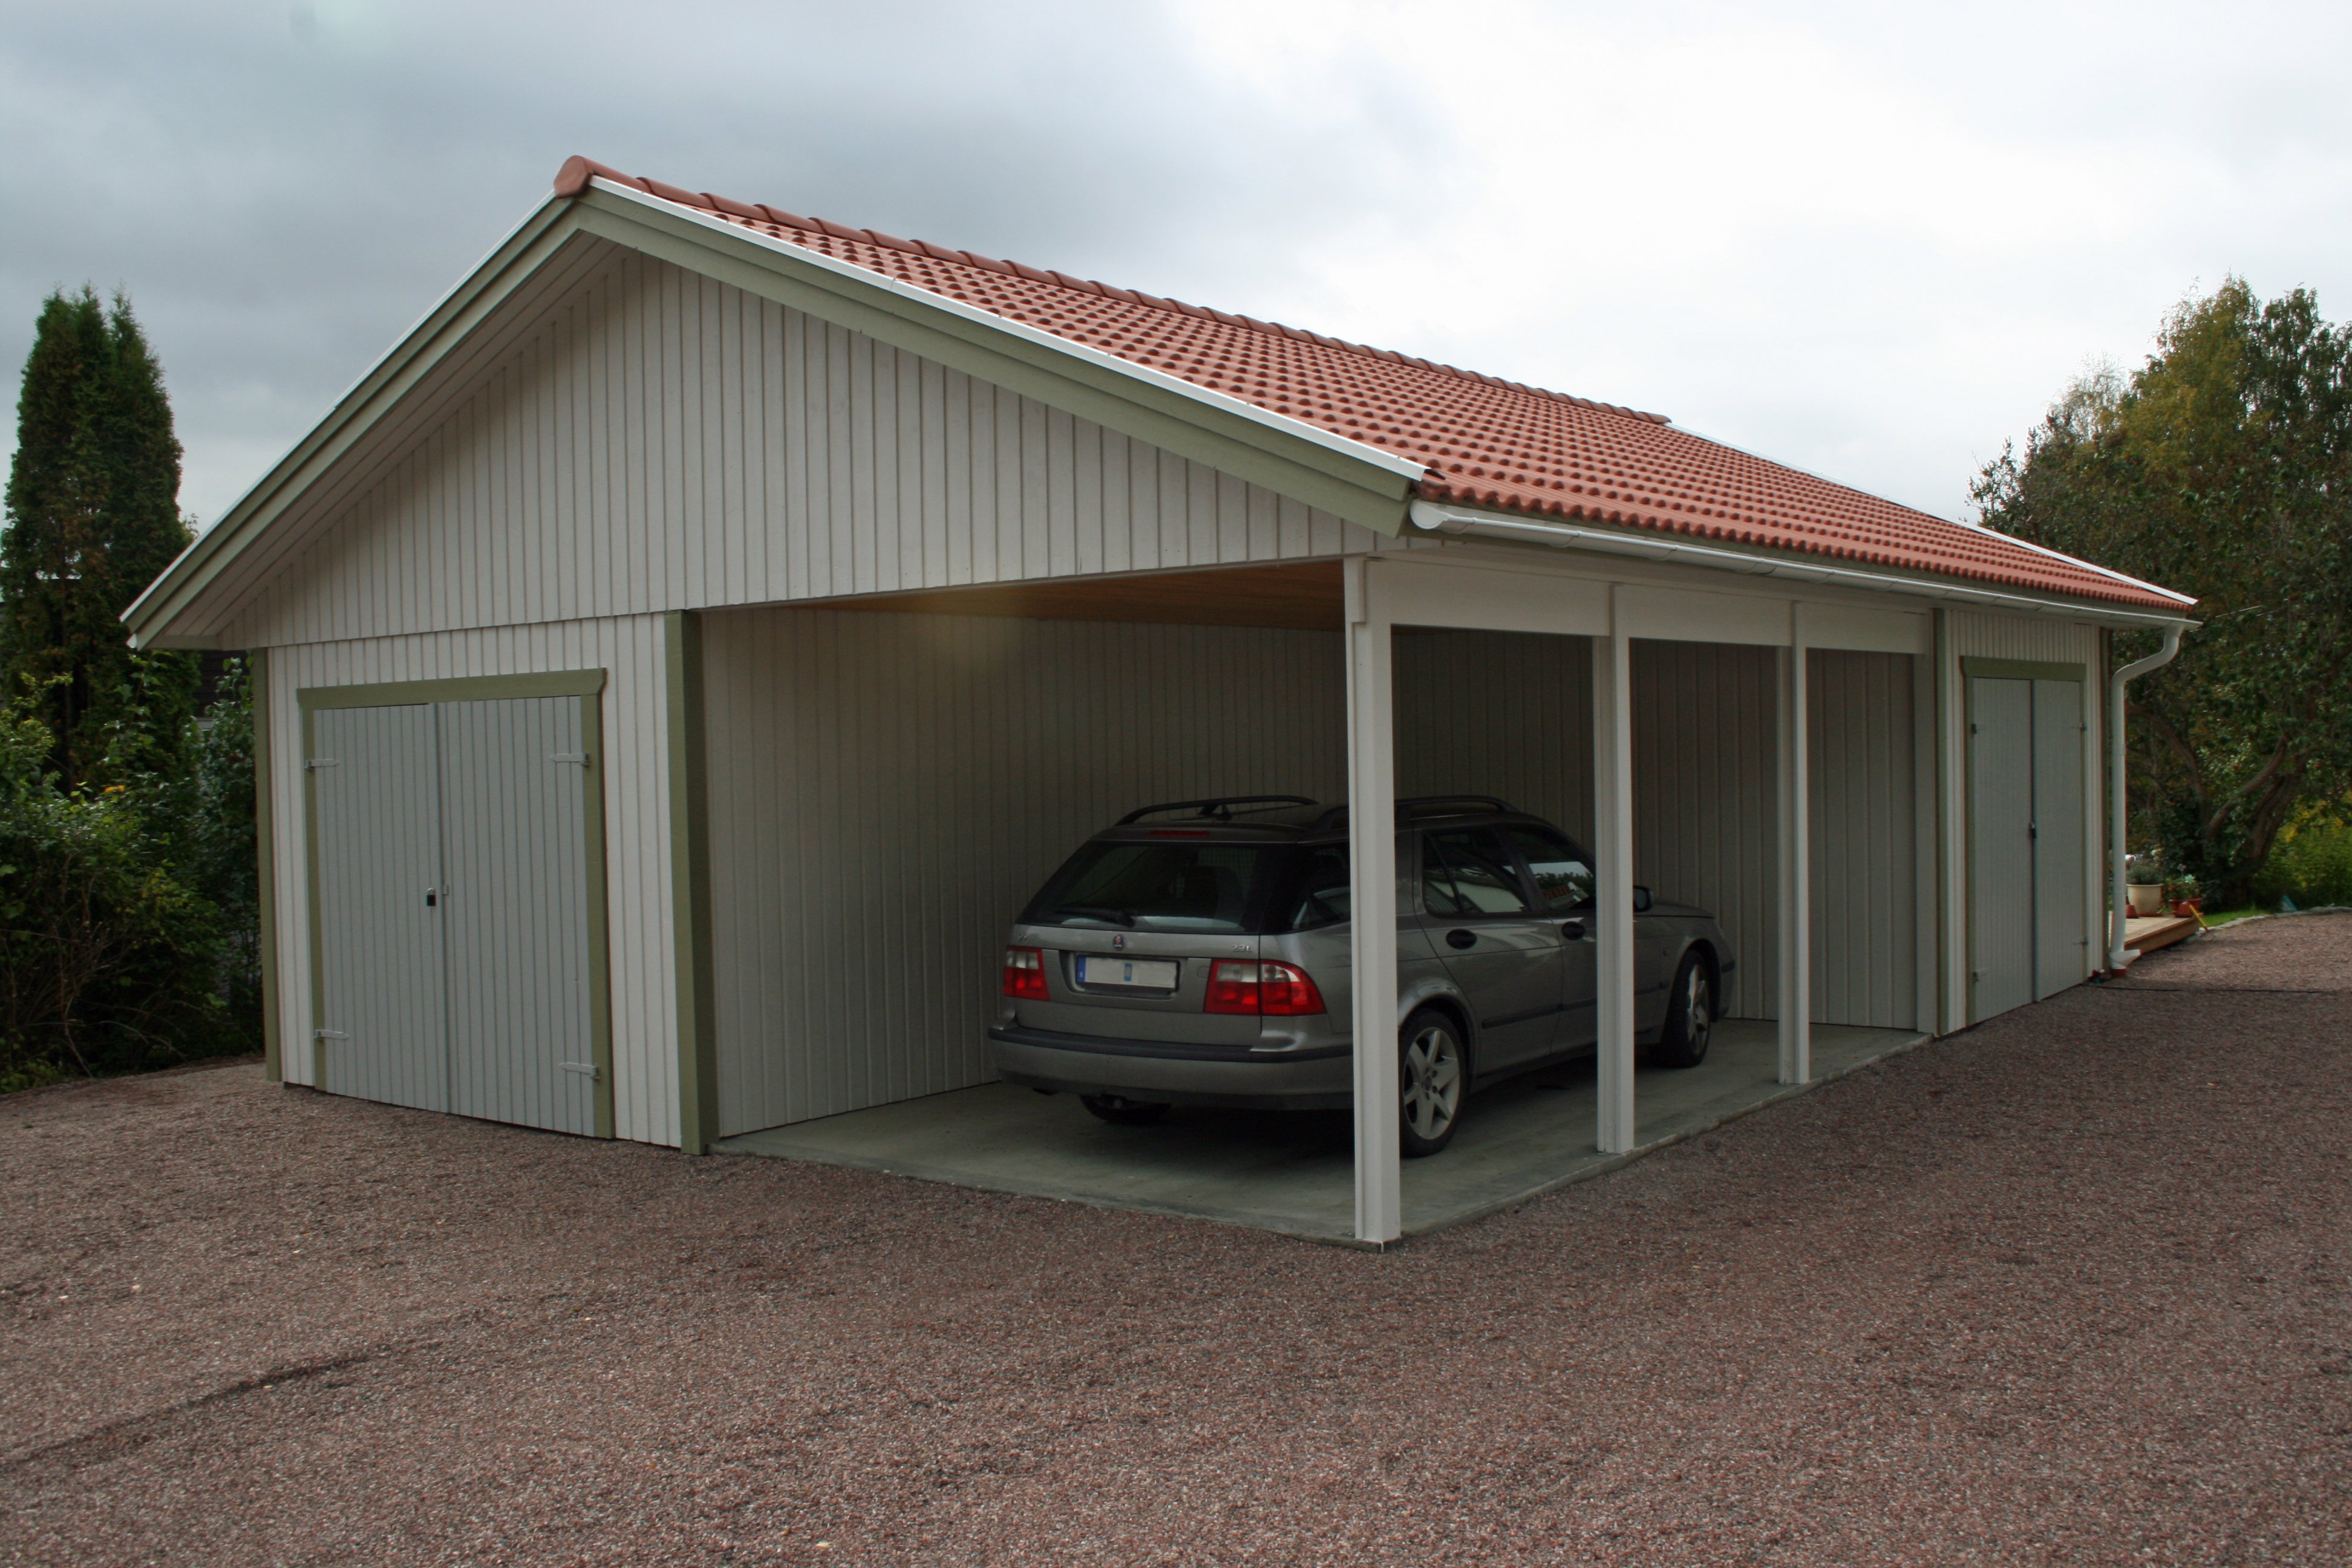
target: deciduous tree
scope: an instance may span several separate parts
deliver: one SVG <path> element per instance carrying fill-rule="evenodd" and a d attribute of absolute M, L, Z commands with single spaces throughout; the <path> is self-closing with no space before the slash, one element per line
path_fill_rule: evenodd
<path fill-rule="evenodd" d="M 2186 300 L 2165 321 L 2155 354 L 2127 377 L 2107 371 L 2078 380 L 2028 437 L 2022 458 L 2011 449 L 1979 474 L 1974 491 L 1988 526 L 2197 595 L 2202 627 L 2185 638 L 2179 659 L 2137 683 L 2129 708 L 2136 826 L 2223 900 L 2242 900 L 2299 804 L 2352 789 L 2352 329 L 2329 324 L 2305 289 L 2265 301 L 2234 279 L 2209 296 Z M 2117 636 L 2115 657 L 2131 658 L 2155 647 L 2153 632 Z"/>

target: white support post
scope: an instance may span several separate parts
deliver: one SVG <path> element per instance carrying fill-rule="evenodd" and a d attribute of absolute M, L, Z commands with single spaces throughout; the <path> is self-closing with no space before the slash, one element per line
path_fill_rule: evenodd
<path fill-rule="evenodd" d="M 1383 1245 L 1401 1237 L 1400 1068 L 1398 1060 L 1395 815 L 1391 624 L 1371 594 L 1371 563 L 1360 556 L 1348 561 L 1345 568 L 1349 715 L 1349 808 L 1350 852 L 1356 1237 Z"/>
<path fill-rule="evenodd" d="M 1792 606 L 1790 645 L 1777 651 L 1778 679 L 1779 952 L 1779 1082 L 1799 1085 L 1810 1081 L 1811 941 L 1810 918 L 1810 848 L 1807 660 L 1801 613 Z"/>
<path fill-rule="evenodd" d="M 1622 630 L 1622 619 L 1612 615 L 1612 632 L 1592 638 L 1595 902 L 1597 1012 L 1597 1086 L 1596 1145 L 1602 1153 L 1624 1152 L 1635 1147 L 1633 887 L 1631 758 L 1630 639 Z"/>

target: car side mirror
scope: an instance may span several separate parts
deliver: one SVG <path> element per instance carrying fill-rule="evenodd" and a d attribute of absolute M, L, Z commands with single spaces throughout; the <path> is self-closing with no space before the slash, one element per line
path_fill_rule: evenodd
<path fill-rule="evenodd" d="M 1633 910 L 1638 913 L 1649 911 L 1653 903 L 1653 894 L 1649 888 L 1637 884 L 1633 889 Z"/>

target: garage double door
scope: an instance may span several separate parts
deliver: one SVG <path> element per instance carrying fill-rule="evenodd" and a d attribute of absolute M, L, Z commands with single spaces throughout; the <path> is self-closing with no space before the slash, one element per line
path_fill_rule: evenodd
<path fill-rule="evenodd" d="M 594 699 L 564 696 L 323 708 L 306 713 L 313 847 L 315 1015 L 320 1086 L 360 1098 L 572 1132 L 610 1132 L 603 1061 L 601 815 L 591 782 Z"/>
<path fill-rule="evenodd" d="M 2086 913 L 2084 685 L 2079 679 L 1972 677 L 1969 680 L 1972 1019 L 1982 1019 L 2052 994 L 2085 978 L 2090 966 Z"/>

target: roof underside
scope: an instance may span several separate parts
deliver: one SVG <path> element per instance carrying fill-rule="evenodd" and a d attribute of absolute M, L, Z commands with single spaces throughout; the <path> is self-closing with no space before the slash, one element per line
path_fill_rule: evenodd
<path fill-rule="evenodd" d="M 578 194 L 593 176 L 884 276 L 1424 465 L 1416 493 L 1433 501 L 1660 531 L 2178 614 L 2192 601 L 1990 531 L 1928 515 L 1675 428 L 1665 417 L 1504 381 L 1393 353 L 1054 272 L 671 186 L 573 158 L 558 176 L 558 194 Z"/>

